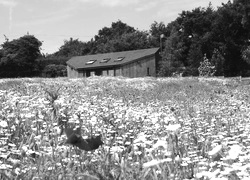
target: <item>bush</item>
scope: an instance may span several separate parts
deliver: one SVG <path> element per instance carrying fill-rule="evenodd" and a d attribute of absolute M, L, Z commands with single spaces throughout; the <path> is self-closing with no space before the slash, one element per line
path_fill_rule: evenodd
<path fill-rule="evenodd" d="M 43 77 L 59 77 L 66 76 L 67 74 L 67 70 L 65 65 L 58 65 L 54 64 L 50 64 L 46 66 L 43 71 L 42 74 Z"/>
<path fill-rule="evenodd" d="M 242 57 L 249 65 L 250 63 L 250 46 L 248 46 L 242 53 Z"/>
<path fill-rule="evenodd" d="M 213 76 L 216 71 L 215 69 L 215 65 L 214 67 L 210 61 L 209 63 L 209 61 L 206 57 L 206 56 L 205 54 L 203 59 L 204 59 L 201 63 L 200 61 L 200 65 L 198 69 L 199 73 L 200 76 L 209 77 Z"/>
<path fill-rule="evenodd" d="M 197 69 L 198 68 L 187 66 L 189 67 L 186 67 L 182 75 L 183 77 L 192 76 L 198 76 L 199 74 L 199 73 Z"/>

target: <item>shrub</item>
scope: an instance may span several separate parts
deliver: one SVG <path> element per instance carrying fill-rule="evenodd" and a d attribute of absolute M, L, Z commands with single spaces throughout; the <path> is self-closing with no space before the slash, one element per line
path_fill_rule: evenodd
<path fill-rule="evenodd" d="M 250 64 L 250 46 L 249 46 L 242 52 L 242 56 L 245 61 L 249 64 Z"/>
<path fill-rule="evenodd" d="M 43 76 L 48 77 L 53 77 L 66 76 L 67 74 L 67 70 L 65 65 L 58 65 L 54 64 L 50 64 L 48 65 L 44 68 L 43 73 L 42 71 Z"/>
<path fill-rule="evenodd" d="M 197 69 L 198 68 L 187 66 L 189 67 L 186 67 L 182 75 L 183 77 L 192 76 L 198 76 L 199 74 L 199 73 Z"/>
<path fill-rule="evenodd" d="M 209 61 L 206 57 L 206 56 L 205 54 L 202 62 L 200 62 L 200 65 L 198 69 L 199 73 L 199 76 L 209 77 L 213 76 L 216 71 L 215 68 L 215 66 L 210 62 Z"/>

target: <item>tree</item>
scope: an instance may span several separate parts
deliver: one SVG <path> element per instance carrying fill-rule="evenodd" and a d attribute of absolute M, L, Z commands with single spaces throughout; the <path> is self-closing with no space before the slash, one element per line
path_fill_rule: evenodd
<path fill-rule="evenodd" d="M 109 40 L 108 42 L 102 45 L 102 47 L 99 46 L 100 50 L 99 48 L 98 51 L 103 53 L 110 52 L 115 52 L 132 50 L 143 49 L 150 47 L 147 38 L 147 33 L 145 32 L 140 31 L 136 31 L 132 33 L 125 33 L 114 39 Z"/>
<path fill-rule="evenodd" d="M 211 63 L 215 65 L 215 74 L 213 75 L 218 76 L 223 76 L 224 74 L 224 64 L 225 60 L 223 56 L 218 49 L 214 49 L 213 54 L 211 58 Z"/>
<path fill-rule="evenodd" d="M 78 55 L 82 55 L 102 53 L 115 52 L 119 51 L 134 50 L 152 47 L 148 39 L 148 32 L 136 30 L 134 28 L 119 20 L 117 22 L 113 22 L 110 27 L 105 27 L 99 30 L 97 36 L 96 34 L 94 38 L 87 42 L 82 42 L 77 39 L 75 40 L 71 38 L 69 41 L 64 41 L 64 45 L 60 47 L 59 51 L 53 54 L 52 56 L 63 57 L 69 57 Z"/>
<path fill-rule="evenodd" d="M 164 44 L 164 50 L 162 54 L 162 60 L 160 63 L 159 77 L 160 76 L 170 76 L 174 73 L 181 73 L 184 69 L 184 62 L 182 58 L 182 54 L 185 49 L 182 43 L 183 43 L 181 39 L 180 33 L 182 32 L 178 31 L 178 29 L 180 29 L 177 22 L 173 22 L 168 25 L 168 29 L 166 33 L 170 35 L 165 38 L 166 39 Z"/>
<path fill-rule="evenodd" d="M 214 44 L 214 48 L 218 49 L 225 60 L 223 67 L 225 76 L 233 76 L 242 75 L 242 73 L 247 66 L 247 64 L 242 58 L 242 52 L 247 44 L 246 40 L 250 31 L 244 27 L 242 23 L 243 14 L 241 8 L 239 8 L 238 3 L 233 3 L 229 2 L 218 9 L 216 13 L 216 18 L 213 22 L 212 27 L 212 40 Z"/>
<path fill-rule="evenodd" d="M 105 27 L 100 30 L 99 29 L 98 35 L 95 36 L 96 49 L 96 53 L 100 53 L 115 52 L 119 51 L 125 47 L 126 47 L 126 44 L 124 44 L 124 38 L 122 41 L 122 36 L 125 34 L 130 34 L 135 32 L 136 31 L 133 27 L 129 26 L 125 23 L 121 22 L 123 21 L 118 20 L 117 22 L 113 22 L 111 25 L 111 27 Z"/>
<path fill-rule="evenodd" d="M 105 27 L 100 30 L 99 29 L 98 35 L 95 36 L 95 41 L 96 49 L 95 53 L 103 53 L 114 52 L 130 50 L 134 50 L 146 48 L 151 47 L 148 40 L 148 33 L 143 31 L 136 30 L 132 27 L 118 20 L 117 22 L 113 22 L 111 26 L 112 27 Z"/>
<path fill-rule="evenodd" d="M 132 33 L 136 31 L 133 27 L 130 26 L 125 23 L 124 23 L 120 20 L 116 21 L 118 22 L 114 22 L 112 23 L 110 28 L 106 27 L 105 27 L 100 30 L 99 29 L 98 35 L 95 36 L 95 41 L 102 42 L 102 43 L 106 43 L 108 40 L 113 39 L 114 39 L 121 36 L 123 34 L 128 33 Z"/>
<path fill-rule="evenodd" d="M 77 39 L 70 38 L 70 40 L 66 40 L 64 41 L 64 45 L 61 46 L 59 50 L 59 51 L 54 54 L 56 56 L 60 56 L 69 57 L 82 55 L 84 50 L 85 43 L 82 42 Z"/>
<path fill-rule="evenodd" d="M 249 26 L 250 18 L 250 1 L 242 0 L 237 0 L 232 3 L 229 1 L 228 3 L 224 4 L 215 11 L 210 4 L 207 8 L 196 8 L 191 11 L 183 11 L 176 20 L 168 24 L 166 28 L 166 33 L 165 48 L 163 54 L 163 59 L 161 68 L 161 72 L 166 75 L 171 75 L 171 71 L 178 71 L 178 66 L 181 67 L 184 65 L 184 70 L 188 72 L 183 75 L 198 75 L 198 68 L 202 60 L 204 55 L 214 63 L 216 70 L 215 75 L 235 76 L 239 75 L 243 75 L 248 72 L 249 67 L 248 60 L 250 36 Z M 166 68 L 168 72 L 166 74 Z"/>
<path fill-rule="evenodd" d="M 24 36 L 14 40 L 10 41 L 7 39 L 2 45 L 2 56 L 0 60 L 0 67 L 2 71 L 1 75 L 0 76 L 8 77 L 27 76 L 32 76 L 34 72 L 33 73 L 36 58 L 40 56 L 41 55 L 40 50 L 40 48 L 42 44 L 39 40 L 32 35 L 24 35 Z"/>
<path fill-rule="evenodd" d="M 183 71 L 184 75 L 198 75 L 198 68 L 203 58 L 203 54 L 211 54 L 212 48 L 210 38 L 211 25 L 214 18 L 214 13 L 213 9 L 211 5 L 207 8 L 196 8 L 191 11 L 183 11 L 177 19 L 169 24 L 165 29 L 166 40 L 165 41 L 165 48 L 163 54 L 163 60 L 161 68 L 162 69 L 161 72 L 165 72 L 166 75 L 170 75 L 174 72 L 178 72 Z M 164 70 L 162 68 L 165 68 L 168 67 L 168 73 Z"/>
<path fill-rule="evenodd" d="M 159 47 L 160 45 L 160 41 L 161 35 L 162 35 L 166 36 L 167 34 L 167 28 L 163 22 L 158 23 L 157 21 L 153 21 L 155 22 L 151 24 L 149 32 L 150 36 L 149 37 L 151 46 L 155 47 Z"/>
<path fill-rule="evenodd" d="M 241 22 L 244 28 L 245 27 L 246 29 L 250 29 L 250 1 L 248 0 L 234 0 L 234 4 L 238 7 L 239 11 L 240 13 L 241 11 L 242 17 L 242 18 Z"/>

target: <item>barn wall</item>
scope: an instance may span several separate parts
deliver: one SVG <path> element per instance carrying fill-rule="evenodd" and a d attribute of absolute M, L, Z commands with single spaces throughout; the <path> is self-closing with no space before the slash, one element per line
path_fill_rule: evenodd
<path fill-rule="evenodd" d="M 157 77 L 160 69 L 161 55 L 159 54 L 159 50 L 155 55 L 156 61 L 155 60 L 156 64 L 155 66 L 156 66 L 155 70 L 156 68 L 156 72 L 155 73 Z"/>
<path fill-rule="evenodd" d="M 114 76 L 114 70 L 113 69 L 109 69 L 108 72 L 109 77 L 110 76 Z"/>
<path fill-rule="evenodd" d="M 81 77 L 85 77 L 85 71 L 81 70 L 79 71 L 78 72 L 77 77 L 80 78 Z"/>
<path fill-rule="evenodd" d="M 76 69 L 69 67 L 71 66 L 67 66 L 67 77 L 71 78 L 75 78 L 86 77 L 86 72 L 83 70 L 74 70 Z"/>
<path fill-rule="evenodd" d="M 131 63 L 123 66 L 122 69 L 122 75 L 126 77 L 137 77 L 154 76 L 155 78 L 156 74 L 156 62 L 155 55 L 153 56 L 147 57 L 138 61 L 134 62 Z"/>
<path fill-rule="evenodd" d="M 102 72 L 102 76 L 108 76 L 108 70 L 103 70 Z"/>
<path fill-rule="evenodd" d="M 71 66 L 67 66 L 67 77 L 71 78 L 75 78 L 78 77 L 78 73 L 76 69 L 75 71 L 75 69 L 70 67 Z"/>
<path fill-rule="evenodd" d="M 114 72 L 114 76 L 122 76 L 122 72 L 121 68 L 115 68 Z"/>

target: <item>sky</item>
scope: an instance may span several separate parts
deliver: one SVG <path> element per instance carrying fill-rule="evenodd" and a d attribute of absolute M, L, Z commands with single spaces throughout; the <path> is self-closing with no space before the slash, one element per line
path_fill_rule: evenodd
<path fill-rule="evenodd" d="M 128 25 L 140 30 L 149 30 L 151 24 L 155 21 L 162 22 L 166 25 L 177 18 L 180 13 L 184 10 L 191 10 L 197 7 L 207 7 L 210 1 L 215 9 L 223 3 L 227 3 L 229 0 L 0 0 L 0 44 L 4 43 L 7 37 L 10 40 L 17 39 L 27 34 L 33 35 L 42 42 L 41 52 L 50 54 L 56 52 L 63 45 L 65 40 L 69 40 L 70 38 L 77 39 L 84 42 L 91 40 L 94 36 L 98 34 L 98 31 L 104 27 L 111 27 L 112 22 L 116 22 L 120 20 Z"/>

